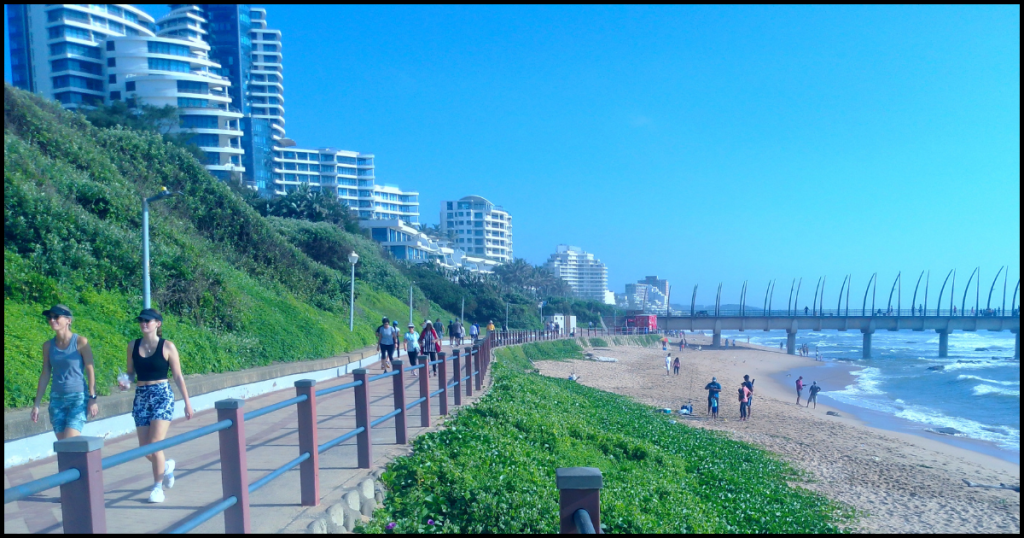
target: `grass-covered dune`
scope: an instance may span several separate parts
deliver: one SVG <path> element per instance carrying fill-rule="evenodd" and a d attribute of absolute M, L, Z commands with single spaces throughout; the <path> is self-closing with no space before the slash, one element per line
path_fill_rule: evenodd
<path fill-rule="evenodd" d="M 801 477 L 772 454 L 711 431 L 671 423 L 669 418 L 629 399 L 564 380 L 533 375 L 529 360 L 577 358 L 583 351 L 571 340 L 498 349 L 493 369 L 495 384 L 489 393 L 473 407 L 463 409 L 445 429 L 416 438 L 413 454 L 391 463 L 382 477 L 389 492 L 384 505 L 364 532 L 553 533 L 558 531 L 558 493 L 555 483 L 556 467 L 591 466 L 603 470 L 601 522 L 607 533 L 836 533 L 847 514 L 843 508 L 818 495 L 786 484 Z"/>
<path fill-rule="evenodd" d="M 280 362 L 322 358 L 371 344 L 380 316 L 406 319 L 409 279 L 382 257 L 377 244 L 331 225 L 262 217 L 224 184 L 212 177 L 190 152 L 167 142 L 158 134 L 117 128 L 97 129 L 83 117 L 5 83 L 4 164 L 5 188 L 4 295 L 4 408 L 31 405 L 41 365 L 41 344 L 53 335 L 39 312 L 57 302 L 68 304 L 75 314 L 73 330 L 90 338 L 96 359 L 99 393 L 108 393 L 124 360 L 126 343 L 139 334 L 134 318 L 141 306 L 141 200 L 165 187 L 184 194 L 151 205 L 152 284 L 154 305 L 165 312 L 164 334 L 180 347 L 185 374 L 233 371 Z M 356 267 L 356 330 L 348 331 L 349 269 L 347 255 L 352 248 L 362 256 Z M 418 317 L 452 317 L 428 301 L 417 288 Z"/>

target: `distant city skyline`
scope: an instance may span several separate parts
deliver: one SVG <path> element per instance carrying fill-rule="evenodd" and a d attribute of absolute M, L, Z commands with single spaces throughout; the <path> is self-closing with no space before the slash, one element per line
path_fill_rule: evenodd
<path fill-rule="evenodd" d="M 505 7 L 267 6 L 267 16 L 281 32 L 288 71 L 288 136 L 309 147 L 369 148 L 381 159 L 377 179 L 419 192 L 424 209 L 470 194 L 485 197 L 517 216 L 515 255 L 541 265 L 559 243 L 578 245 L 607 263 L 609 288 L 620 293 L 626 284 L 655 273 L 673 282 L 673 302 L 699 284 L 697 303 L 712 304 L 718 283 L 723 282 L 723 302 L 736 303 L 743 280 L 749 280 L 751 298 L 773 278 L 782 283 L 828 275 L 827 300 L 832 301 L 844 274 L 853 273 L 853 294 L 860 293 L 876 270 L 880 294 L 902 270 L 905 284 L 924 270 L 932 271 L 932 286 L 955 266 L 959 296 L 973 267 L 981 265 L 982 303 L 998 267 L 1010 263 L 1010 294 L 1019 276 L 1020 242 L 1020 6 L 747 7 L 521 6 Z M 167 12 L 166 6 L 144 7 L 157 18 Z M 11 80 L 9 57 L 5 54 L 5 80 Z M 422 221 L 434 224 L 429 210 Z"/>

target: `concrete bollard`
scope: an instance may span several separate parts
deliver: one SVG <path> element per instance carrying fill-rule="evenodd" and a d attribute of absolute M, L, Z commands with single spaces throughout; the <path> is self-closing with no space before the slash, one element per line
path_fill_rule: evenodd
<path fill-rule="evenodd" d="M 419 397 L 423 399 L 420 405 L 421 427 L 425 428 L 430 426 L 430 399 L 429 378 L 430 366 L 428 365 L 430 354 L 422 354 L 424 367 L 418 376 L 419 382 Z"/>
<path fill-rule="evenodd" d="M 302 506 L 317 506 L 319 502 L 319 472 L 318 431 L 315 388 L 316 381 L 311 379 L 295 381 L 296 396 L 307 396 L 307 400 L 297 404 L 297 419 L 300 455 L 308 452 L 311 456 L 300 464 L 300 493 Z"/>
<path fill-rule="evenodd" d="M 363 428 L 362 432 L 357 435 L 357 461 L 358 468 L 366 469 L 370 468 L 372 460 L 372 447 L 370 419 L 370 394 L 369 390 L 368 373 L 366 369 L 361 368 L 354 370 L 354 381 L 363 382 L 355 388 L 355 408 L 356 428 Z"/>
<path fill-rule="evenodd" d="M 52 447 L 57 455 L 58 470 L 62 472 L 73 468 L 78 469 L 81 475 L 76 481 L 60 486 L 60 497 L 64 534 L 103 534 L 107 533 L 103 492 L 102 457 L 101 451 L 104 441 L 102 437 L 78 436 L 55 442 Z"/>
<path fill-rule="evenodd" d="M 603 478 L 600 469 L 589 467 L 576 467 L 572 468 L 556 468 L 556 484 L 560 494 L 559 505 L 560 534 L 577 534 L 578 530 L 574 521 L 574 515 L 577 510 L 584 509 L 589 513 L 595 531 L 600 533 L 600 491 L 603 485 Z"/>
<path fill-rule="evenodd" d="M 218 417 L 218 421 L 229 420 L 233 422 L 232 426 L 219 432 L 222 487 L 224 499 L 235 496 L 238 501 L 224 512 L 225 526 L 225 534 L 246 534 L 250 532 L 250 516 L 249 511 L 247 461 L 243 406 L 245 400 L 237 399 L 227 399 L 214 402 Z"/>
<path fill-rule="evenodd" d="M 406 401 L 404 380 L 403 361 L 397 359 L 392 361 L 393 368 L 396 373 L 393 377 L 393 389 L 395 409 L 402 410 L 394 418 L 397 444 L 408 444 Z"/>
<path fill-rule="evenodd" d="M 461 359 L 459 349 L 453 349 L 453 363 L 454 381 L 459 383 L 461 375 L 460 360 Z M 460 389 L 461 383 L 454 387 L 454 403 L 457 407 L 462 405 L 462 392 Z M 469 358 L 467 354 L 466 359 L 468 363 Z"/>
<path fill-rule="evenodd" d="M 438 352 L 438 358 L 439 362 L 438 367 L 438 389 L 442 391 L 439 394 L 439 414 L 443 416 L 448 416 L 448 395 L 447 386 L 448 382 L 446 353 L 442 352 Z"/>

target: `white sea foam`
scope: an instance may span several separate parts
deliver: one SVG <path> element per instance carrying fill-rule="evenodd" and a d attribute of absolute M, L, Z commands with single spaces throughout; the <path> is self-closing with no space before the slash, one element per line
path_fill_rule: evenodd
<path fill-rule="evenodd" d="M 1018 386 L 1021 384 L 1019 380 L 1002 381 L 983 378 L 978 376 L 970 375 L 959 375 L 957 379 L 960 380 L 974 380 L 978 381 L 1006 386 Z"/>
<path fill-rule="evenodd" d="M 856 379 L 854 384 L 846 386 L 843 390 L 829 392 L 828 394 L 839 394 L 848 396 L 881 395 L 885 393 L 879 387 L 882 379 L 881 370 L 873 367 L 868 367 L 861 370 L 850 372 Z"/>
<path fill-rule="evenodd" d="M 1015 390 L 1011 389 L 981 384 L 983 385 L 976 385 L 973 389 L 973 394 L 976 396 L 994 395 L 1009 396 L 1014 396 L 1019 398 L 1020 394 L 1019 389 Z"/>

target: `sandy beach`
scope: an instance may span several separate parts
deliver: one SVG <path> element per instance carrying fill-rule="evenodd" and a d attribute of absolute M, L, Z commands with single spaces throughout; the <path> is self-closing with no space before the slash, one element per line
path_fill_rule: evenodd
<path fill-rule="evenodd" d="M 574 371 L 585 385 L 632 397 L 645 404 L 675 409 L 692 400 L 696 417 L 679 419 L 688 425 L 724 431 L 736 440 L 745 441 L 775 452 L 812 476 L 811 482 L 799 484 L 863 511 L 853 530 L 874 533 L 1020 533 L 1020 494 L 1009 490 L 967 488 L 962 479 L 978 483 L 1019 485 L 1019 465 L 986 454 L 912 434 L 871 428 L 842 410 L 839 417 L 825 414 L 836 409 L 819 403 L 816 409 L 794 404 L 797 396 L 786 371 L 803 376 L 808 385 L 814 379 L 827 390 L 841 388 L 850 381 L 848 371 L 807 357 L 791 356 L 764 347 L 742 344 L 735 348 L 697 351 L 694 344 L 708 344 L 708 338 L 686 336 L 692 346 L 680 353 L 677 346 L 671 355 L 681 357 L 681 375 L 665 375 L 663 351 L 659 348 L 617 347 L 588 349 L 596 355 L 615 358 L 618 362 L 574 361 L 560 362 L 544 361 L 537 364 L 542 374 L 564 378 Z M 751 420 L 740 422 L 736 391 L 746 374 L 757 380 Z M 723 386 L 719 422 L 706 420 L 706 385 L 714 375 Z"/>

